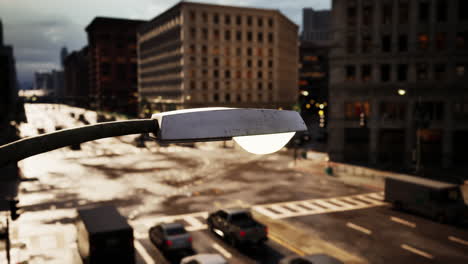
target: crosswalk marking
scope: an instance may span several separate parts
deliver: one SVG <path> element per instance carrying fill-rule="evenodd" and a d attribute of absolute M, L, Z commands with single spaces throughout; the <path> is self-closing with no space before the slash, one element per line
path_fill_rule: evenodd
<path fill-rule="evenodd" d="M 327 213 L 344 211 L 361 209 L 384 205 L 386 204 L 383 200 L 383 193 L 368 193 L 348 196 L 320 199 L 315 199 L 299 201 L 285 202 L 269 204 L 257 205 L 252 206 L 250 209 L 273 219 L 280 219 L 301 216 Z M 208 212 L 197 212 L 188 214 L 169 216 L 162 216 L 158 218 L 144 219 L 134 220 L 135 224 L 147 226 L 147 227 L 156 225 L 160 223 L 169 223 L 178 221 L 186 224 L 185 228 L 189 231 L 195 231 L 208 228 L 204 220 L 208 217 Z"/>

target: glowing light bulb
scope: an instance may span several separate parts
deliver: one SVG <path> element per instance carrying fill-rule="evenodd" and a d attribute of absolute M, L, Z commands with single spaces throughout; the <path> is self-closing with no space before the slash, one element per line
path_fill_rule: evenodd
<path fill-rule="evenodd" d="M 245 150 L 251 153 L 260 155 L 273 153 L 280 150 L 282 148 L 288 143 L 293 136 L 294 136 L 295 132 L 286 132 L 288 133 L 283 133 L 260 135 L 249 136 L 233 137 L 234 141 L 238 144 Z"/>

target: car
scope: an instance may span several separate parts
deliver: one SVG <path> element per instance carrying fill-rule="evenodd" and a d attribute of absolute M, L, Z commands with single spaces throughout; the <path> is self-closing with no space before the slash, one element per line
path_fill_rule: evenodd
<path fill-rule="evenodd" d="M 315 255 L 301 256 L 291 256 L 284 258 L 280 260 L 279 264 L 344 264 L 343 262 L 335 258 L 325 254 L 313 254 Z"/>
<path fill-rule="evenodd" d="M 149 237 L 151 242 L 160 250 L 165 253 L 173 253 L 179 251 L 192 251 L 192 237 L 186 230 L 182 224 L 178 223 L 168 223 L 170 224 L 163 223 L 150 228 L 149 233 Z"/>
<path fill-rule="evenodd" d="M 183 258 L 180 263 L 183 264 L 227 264 L 228 262 L 221 255 L 217 254 L 198 254 L 196 255 L 195 255 Z"/>
<path fill-rule="evenodd" d="M 254 245 L 258 245 L 268 240 L 267 239 L 268 230 L 266 226 L 256 221 L 247 209 L 222 209 L 210 214 L 207 219 L 208 228 L 214 233 L 227 241 L 234 247 L 247 244 Z"/>

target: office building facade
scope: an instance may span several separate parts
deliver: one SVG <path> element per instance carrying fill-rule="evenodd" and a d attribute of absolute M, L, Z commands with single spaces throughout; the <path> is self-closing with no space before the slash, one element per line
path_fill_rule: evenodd
<path fill-rule="evenodd" d="M 260 9 L 181 2 L 145 24 L 141 26 L 138 33 L 139 78 L 139 101 L 150 111 L 164 111 L 183 108 L 217 106 L 283 108 L 290 108 L 296 103 L 298 75 L 298 27 L 278 11 Z"/>
<path fill-rule="evenodd" d="M 330 80 L 329 151 L 331 159 L 337 161 L 352 161 L 401 166 L 412 168 L 419 161 L 423 167 L 453 167 L 468 162 L 465 152 L 468 145 L 468 8 L 468 0 L 333 0 L 332 28 L 337 46 L 332 49 L 330 57 Z"/>

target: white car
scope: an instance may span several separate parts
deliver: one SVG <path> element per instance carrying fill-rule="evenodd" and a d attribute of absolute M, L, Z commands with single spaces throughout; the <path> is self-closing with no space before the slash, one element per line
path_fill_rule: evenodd
<path fill-rule="evenodd" d="M 221 255 L 217 254 L 198 254 L 196 255 L 195 255 L 183 258 L 180 263 L 183 264 L 226 264 L 228 263 Z"/>

